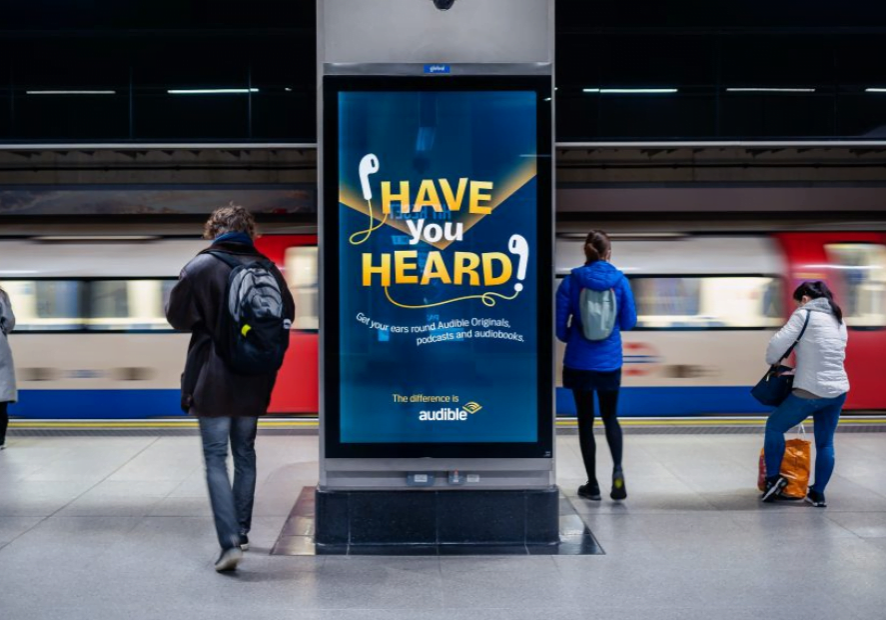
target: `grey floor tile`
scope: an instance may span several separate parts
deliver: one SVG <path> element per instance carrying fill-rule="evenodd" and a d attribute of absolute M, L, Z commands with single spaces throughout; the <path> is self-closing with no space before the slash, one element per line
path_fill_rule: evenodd
<path fill-rule="evenodd" d="M 767 540 L 772 537 L 793 539 L 853 537 L 857 534 L 834 519 L 829 518 L 825 511 L 813 508 L 807 504 L 802 504 L 783 511 L 746 511 L 730 513 L 731 518 L 741 526 L 743 536 L 755 535 Z"/>
<path fill-rule="evenodd" d="M 0 505 L 0 517 L 46 517 L 52 515 L 69 503 L 73 499 L 51 498 L 37 498 L 24 501 L 18 498 L 5 498 Z"/>
<path fill-rule="evenodd" d="M 186 436 L 184 437 L 160 437 L 121 466 L 108 478 L 112 481 L 180 481 L 183 475 L 202 468 L 202 450 L 199 436 Z"/>
<path fill-rule="evenodd" d="M 628 481 L 628 498 L 621 502 L 613 502 L 604 494 L 602 501 L 597 502 L 581 499 L 577 499 L 572 503 L 579 514 L 596 514 L 687 513 L 713 511 L 714 507 L 705 497 L 693 492 L 672 493 L 662 492 L 643 493 L 634 491 Z"/>
<path fill-rule="evenodd" d="M 8 543 L 37 525 L 43 518 L 39 516 L 24 516 L 22 517 L 0 517 L 0 547 Z"/>
<path fill-rule="evenodd" d="M 442 607 L 442 579 L 437 558 L 369 557 L 327 556 L 323 565 L 315 573 L 316 578 L 306 604 L 311 607 L 339 609 L 360 608 L 416 609 L 438 609 Z"/>
<path fill-rule="evenodd" d="M 871 548 L 878 549 L 886 555 L 886 538 L 864 538 L 865 541 Z"/>
<path fill-rule="evenodd" d="M 827 487 L 826 494 L 828 506 L 826 510 L 830 513 L 841 512 L 875 512 L 886 513 L 886 495 L 882 495 L 849 478 L 844 477 L 840 474 L 834 476 Z"/>
<path fill-rule="evenodd" d="M 497 558 L 441 558 L 440 562 L 443 580 L 442 589 L 444 606 L 448 608 L 482 608 L 541 609 L 558 606 L 568 594 L 566 587 L 551 556 L 510 556 Z"/>
<path fill-rule="evenodd" d="M 85 495 L 78 498 L 63 508 L 57 514 L 63 517 L 83 517 L 87 516 L 104 517 L 135 517 L 146 516 L 151 513 L 153 508 L 161 501 L 161 497 L 142 496 L 122 498 L 92 495 Z"/>
<path fill-rule="evenodd" d="M 195 497 L 165 497 L 151 507 L 149 516 L 166 517 L 212 517 L 212 513 L 210 501 L 208 495 L 204 495 Z"/>
<path fill-rule="evenodd" d="M 147 479 L 129 480 L 117 479 L 112 476 L 100 482 L 91 488 L 83 497 L 95 496 L 105 498 L 167 497 L 180 484 L 180 480 L 159 479 L 161 480 Z"/>

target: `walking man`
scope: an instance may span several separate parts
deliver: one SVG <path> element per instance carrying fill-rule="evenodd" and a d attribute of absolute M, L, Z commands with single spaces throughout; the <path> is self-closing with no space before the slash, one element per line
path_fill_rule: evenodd
<path fill-rule="evenodd" d="M 255 443 L 258 417 L 266 413 L 277 374 L 289 341 L 289 332 L 294 316 L 294 301 L 279 270 L 255 248 L 253 243 L 256 233 L 254 218 L 244 207 L 232 205 L 214 211 L 205 225 L 204 237 L 213 243 L 186 265 L 170 295 L 166 310 L 168 321 L 174 328 L 192 333 L 182 380 L 182 409 L 199 418 L 208 487 L 221 553 L 214 567 L 219 572 L 235 569 L 248 545 L 256 481 L 256 460 Z M 227 470 L 228 441 L 234 458 L 234 478 L 232 487 Z"/>

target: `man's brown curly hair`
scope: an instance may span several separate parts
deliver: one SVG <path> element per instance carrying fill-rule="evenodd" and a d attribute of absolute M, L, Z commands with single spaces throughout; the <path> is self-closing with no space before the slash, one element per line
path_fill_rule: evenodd
<path fill-rule="evenodd" d="M 254 240 L 257 233 L 254 217 L 247 209 L 232 202 L 227 206 L 216 209 L 210 216 L 204 227 L 204 238 L 211 240 L 222 234 L 230 232 L 242 232 L 247 234 Z"/>

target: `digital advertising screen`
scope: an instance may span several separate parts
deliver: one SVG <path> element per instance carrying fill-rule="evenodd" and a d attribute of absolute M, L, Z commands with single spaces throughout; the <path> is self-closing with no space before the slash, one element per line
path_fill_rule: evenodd
<path fill-rule="evenodd" d="M 327 76 L 324 94 L 324 211 L 322 225 L 324 268 L 324 389 L 327 456 L 410 457 L 550 457 L 552 417 L 551 119 L 549 78 L 380 78 Z"/>

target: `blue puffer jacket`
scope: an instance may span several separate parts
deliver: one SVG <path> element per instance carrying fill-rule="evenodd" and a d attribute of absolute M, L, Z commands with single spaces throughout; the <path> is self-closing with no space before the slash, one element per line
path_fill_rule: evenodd
<path fill-rule="evenodd" d="M 572 270 L 571 275 L 563 279 L 557 293 L 557 315 L 556 330 L 557 338 L 567 344 L 564 360 L 564 366 L 578 370 L 611 371 L 622 368 L 622 349 L 621 330 L 631 330 L 637 323 L 636 309 L 630 285 L 624 274 L 608 262 L 598 261 Z M 618 316 L 613 331 L 605 341 L 590 341 L 583 337 L 579 307 L 580 290 L 584 288 L 600 291 L 615 289 Z"/>

